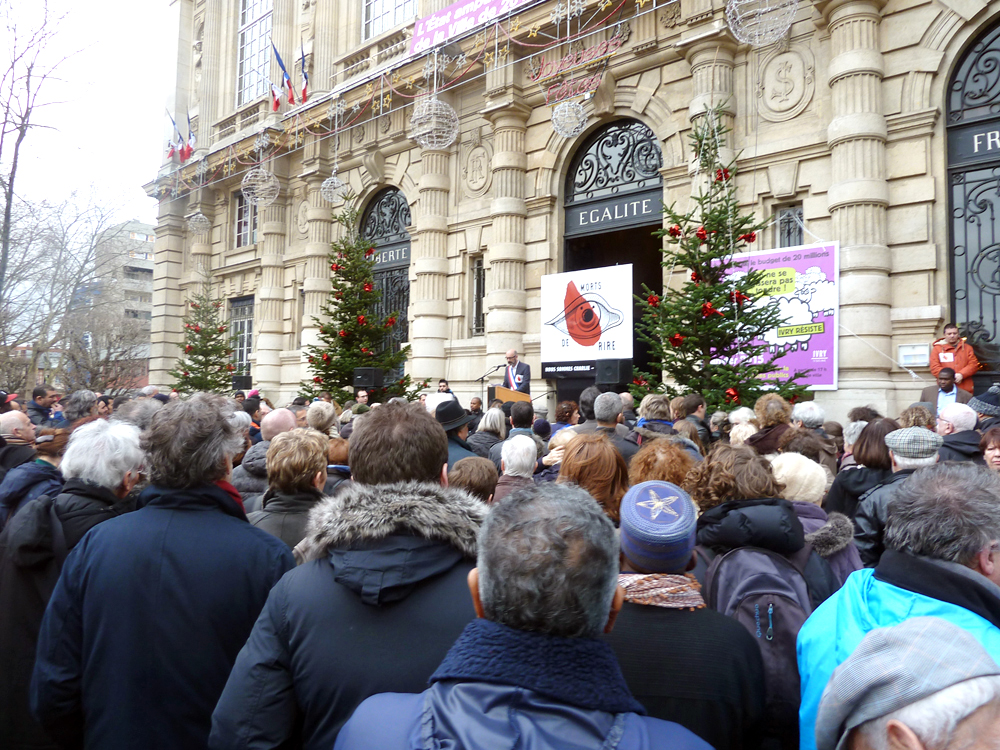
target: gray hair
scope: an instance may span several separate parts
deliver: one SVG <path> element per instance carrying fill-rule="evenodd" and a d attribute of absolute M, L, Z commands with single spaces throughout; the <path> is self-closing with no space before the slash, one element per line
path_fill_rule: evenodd
<path fill-rule="evenodd" d="M 132 400 L 117 408 L 111 417 L 113 421 L 125 422 L 135 425 L 141 430 L 149 429 L 153 416 L 164 406 L 158 399 L 151 399 Z"/>
<path fill-rule="evenodd" d="M 294 413 L 288 409 L 284 408 L 279 408 L 270 412 L 264 416 L 260 423 L 261 437 L 263 441 L 269 441 L 277 435 L 291 430 L 296 428 L 296 418 Z"/>
<path fill-rule="evenodd" d="M 244 432 L 248 432 L 252 424 L 252 417 L 235 404 L 233 405 L 234 411 L 230 419 L 230 421 L 238 431 Z"/>
<path fill-rule="evenodd" d="M 501 450 L 501 456 L 504 466 L 504 474 L 512 476 L 531 478 L 533 474 L 537 456 L 535 441 L 526 435 L 517 435 L 503 442 Z"/>
<path fill-rule="evenodd" d="M 231 457 L 243 449 L 244 437 L 230 419 L 234 411 L 230 402 L 222 396 L 200 392 L 185 401 L 175 399 L 156 412 L 147 431 L 142 434 L 141 444 L 148 457 L 150 483 L 167 488 L 184 489 L 214 482 L 226 476 Z"/>
<path fill-rule="evenodd" d="M 756 416 L 752 408 L 745 407 L 739 407 L 729 414 L 729 420 L 731 425 L 748 424 L 753 422 L 756 420 Z"/>
<path fill-rule="evenodd" d="M 71 394 L 64 407 L 63 414 L 64 419 L 71 423 L 83 418 L 90 416 L 97 404 L 97 396 L 93 391 L 87 390 L 78 390 Z"/>
<path fill-rule="evenodd" d="M 800 421 L 806 427 L 812 429 L 820 429 L 825 421 L 825 412 L 819 405 L 812 401 L 806 401 L 795 404 L 792 411 L 792 421 Z"/>
<path fill-rule="evenodd" d="M 324 401 L 318 401 L 312 403 L 308 408 L 306 420 L 309 426 L 327 435 L 337 436 L 339 432 L 337 428 L 337 417 L 336 412 L 332 404 Z"/>
<path fill-rule="evenodd" d="M 723 411 L 716 411 L 711 416 L 709 420 L 709 424 L 717 429 L 721 429 L 722 425 L 727 424 L 729 415 Z"/>
<path fill-rule="evenodd" d="M 853 446 L 857 441 L 865 427 L 869 424 L 865 421 L 853 421 L 855 422 L 850 422 L 843 428 L 843 438 L 845 446 Z"/>
<path fill-rule="evenodd" d="M 945 462 L 919 470 L 906 479 L 890 504 L 885 534 L 885 544 L 888 549 L 971 566 L 979 552 L 1000 539 L 1000 476 L 995 472 L 968 462 Z"/>
<path fill-rule="evenodd" d="M 956 432 L 966 431 L 975 429 L 978 417 L 975 411 L 970 407 L 964 404 L 954 403 L 944 407 L 938 414 L 938 418 L 953 425 Z"/>
<path fill-rule="evenodd" d="M 623 408 L 621 398 L 615 393 L 608 392 L 600 395 L 594 400 L 594 414 L 597 422 L 611 423 L 617 421 L 618 416 L 622 414 Z"/>
<path fill-rule="evenodd" d="M 901 470 L 914 470 L 932 466 L 938 462 L 938 453 L 926 458 L 912 458 L 898 455 L 890 449 L 890 452 L 897 468 Z"/>
<path fill-rule="evenodd" d="M 140 390 L 140 395 L 146 397 L 151 397 L 159 393 L 158 387 L 152 385 L 148 385 Z"/>
<path fill-rule="evenodd" d="M 619 563 L 619 545 L 614 525 L 588 493 L 577 486 L 545 483 L 516 491 L 493 506 L 478 534 L 479 594 L 487 619 L 515 629 L 565 637 L 597 637 L 607 622 L 617 583 Z"/>
<path fill-rule="evenodd" d="M 740 445 L 744 444 L 746 440 L 758 431 L 757 427 L 753 424 L 749 422 L 735 424 L 731 429 L 729 435 L 731 445 Z"/>
<path fill-rule="evenodd" d="M 486 411 L 477 428 L 478 432 L 487 432 L 496 435 L 502 439 L 506 437 L 506 419 L 501 408 L 494 407 Z"/>
<path fill-rule="evenodd" d="M 1000 676 L 990 675 L 971 679 L 957 683 L 885 715 L 861 724 L 857 730 L 873 750 L 890 750 L 887 728 L 889 721 L 895 720 L 905 725 L 913 731 L 928 750 L 944 750 L 950 746 L 959 724 L 981 708 L 1000 699 Z"/>
<path fill-rule="evenodd" d="M 438 392 L 433 392 L 426 397 L 424 406 L 431 415 L 432 416 L 436 416 L 436 409 L 440 404 L 454 400 L 457 400 L 453 394 Z"/>
<path fill-rule="evenodd" d="M 138 474 L 144 462 L 144 454 L 140 445 L 140 432 L 137 426 L 124 422 L 114 422 L 100 419 L 78 427 L 71 435 L 59 469 L 66 480 L 76 478 L 113 491 L 118 489 L 129 472 Z"/>

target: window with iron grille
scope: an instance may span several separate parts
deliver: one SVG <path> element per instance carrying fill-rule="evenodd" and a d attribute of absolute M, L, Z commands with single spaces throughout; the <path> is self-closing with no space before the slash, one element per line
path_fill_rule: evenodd
<path fill-rule="evenodd" d="M 400 24 L 416 15 L 416 5 L 415 0 L 364 0 L 364 39 L 372 38 Z"/>
<path fill-rule="evenodd" d="M 243 247 L 255 244 L 257 240 L 257 230 L 258 218 L 256 206 L 245 199 L 241 191 L 235 194 L 236 206 L 236 224 L 235 229 L 236 247 Z"/>
<path fill-rule="evenodd" d="M 268 92 L 270 88 L 269 80 L 270 44 L 272 17 L 272 0 L 241 0 L 238 36 L 238 60 L 237 107 L 253 101 Z"/>
<path fill-rule="evenodd" d="M 236 368 L 235 375 L 245 375 L 250 374 L 250 356 L 253 350 L 253 334 L 254 300 L 252 296 L 230 299 L 230 334 L 236 337 L 232 361 Z"/>
<path fill-rule="evenodd" d="M 781 248 L 798 246 L 804 244 L 803 225 L 803 212 L 801 204 L 787 206 L 777 210 L 777 230 L 778 238 L 777 247 Z"/>
<path fill-rule="evenodd" d="M 471 265 L 472 287 L 472 317 L 471 334 L 475 336 L 485 334 L 485 298 L 486 294 L 485 281 L 485 271 L 484 260 L 482 256 L 478 256 L 472 259 Z"/>

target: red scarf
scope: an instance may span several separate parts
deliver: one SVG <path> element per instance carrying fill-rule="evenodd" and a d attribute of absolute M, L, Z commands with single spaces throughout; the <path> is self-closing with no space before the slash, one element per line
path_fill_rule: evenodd
<path fill-rule="evenodd" d="M 228 494 L 245 514 L 245 509 L 241 495 L 237 489 L 232 484 L 225 480 L 217 480 L 214 484 Z"/>

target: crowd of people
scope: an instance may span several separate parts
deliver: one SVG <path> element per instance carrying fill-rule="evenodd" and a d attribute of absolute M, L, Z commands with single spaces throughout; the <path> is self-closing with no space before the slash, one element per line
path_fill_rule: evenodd
<path fill-rule="evenodd" d="M 257 391 L 177 397 L 150 387 L 128 399 L 37 387 L 28 401 L 0 390 L 0 743 L 5 748 L 455 748 L 575 748 L 951 750 L 996 747 L 1000 727 L 1000 385 L 974 396 L 950 368 L 940 366 L 934 390 L 893 418 L 861 405 L 837 424 L 812 400 L 792 404 L 773 393 L 727 412 L 708 413 L 703 394 L 633 396 L 591 386 L 545 419 L 526 401 L 461 404 L 445 380 L 415 403 L 397 397 L 382 405 L 364 389 L 342 404 L 326 393 L 277 407 Z"/>

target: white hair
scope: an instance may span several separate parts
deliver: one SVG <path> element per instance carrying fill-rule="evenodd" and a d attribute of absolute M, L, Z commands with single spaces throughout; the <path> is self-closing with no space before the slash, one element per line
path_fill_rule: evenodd
<path fill-rule="evenodd" d="M 857 421 L 853 422 L 849 422 L 843 429 L 843 438 L 845 446 L 853 446 L 857 441 L 861 433 L 868 424 L 866 421 Z"/>
<path fill-rule="evenodd" d="M 978 418 L 976 412 L 970 407 L 964 404 L 953 403 L 943 408 L 939 413 L 939 418 L 952 424 L 957 432 L 972 430 L 975 428 Z"/>
<path fill-rule="evenodd" d="M 960 682 L 895 711 L 862 724 L 856 731 L 866 739 L 872 750 L 890 750 L 887 728 L 888 721 L 895 720 L 909 727 L 923 743 L 928 750 L 945 750 L 949 747 L 959 724 L 979 709 L 1000 699 L 1000 676 L 984 676 Z"/>
<path fill-rule="evenodd" d="M 806 401 L 797 404 L 793 407 L 791 421 L 800 421 L 806 427 L 812 429 L 821 428 L 825 420 L 825 412 L 819 405 L 812 401 Z"/>
<path fill-rule="evenodd" d="M 427 410 L 432 416 L 436 416 L 436 409 L 440 404 L 457 399 L 453 394 L 440 392 L 434 392 L 429 394 L 428 394 L 425 400 L 425 406 Z"/>
<path fill-rule="evenodd" d="M 516 435 L 502 443 L 501 456 L 504 467 L 504 474 L 512 476 L 531 478 L 533 474 L 537 456 L 536 442 L 526 435 Z"/>
<path fill-rule="evenodd" d="M 729 436 L 731 445 L 742 445 L 749 437 L 758 432 L 757 427 L 751 423 L 739 423 L 732 427 Z"/>
<path fill-rule="evenodd" d="M 252 417 L 240 408 L 235 410 L 229 420 L 236 430 L 247 433 L 252 425 Z"/>
<path fill-rule="evenodd" d="M 152 385 L 148 385 L 140 390 L 140 395 L 146 397 L 151 397 L 159 393 L 158 387 Z"/>
<path fill-rule="evenodd" d="M 898 455 L 890 449 L 894 461 L 898 469 L 903 470 L 918 469 L 934 465 L 938 460 L 938 453 L 926 458 L 911 458 Z"/>
<path fill-rule="evenodd" d="M 134 424 L 104 420 L 95 420 L 76 429 L 71 434 L 60 468 L 65 479 L 77 478 L 113 491 L 121 485 L 128 472 L 139 473 L 144 461 L 144 454 L 140 446 L 140 430 Z"/>
<path fill-rule="evenodd" d="M 746 424 L 750 423 L 756 419 L 755 412 L 751 408 L 743 406 L 745 407 L 739 407 L 729 414 L 729 422 L 733 425 Z"/>

